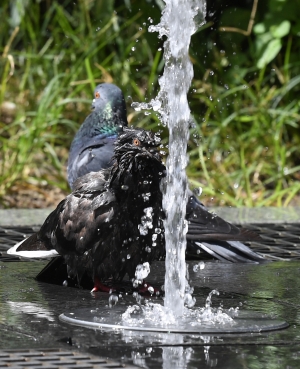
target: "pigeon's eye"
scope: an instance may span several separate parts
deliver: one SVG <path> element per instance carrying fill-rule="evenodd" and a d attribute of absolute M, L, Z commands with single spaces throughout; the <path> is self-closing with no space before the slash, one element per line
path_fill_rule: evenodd
<path fill-rule="evenodd" d="M 140 141 L 136 138 L 133 139 L 133 144 L 136 146 L 140 146 Z"/>
<path fill-rule="evenodd" d="M 95 93 L 95 97 L 96 99 L 100 98 L 100 93 L 98 92 Z"/>

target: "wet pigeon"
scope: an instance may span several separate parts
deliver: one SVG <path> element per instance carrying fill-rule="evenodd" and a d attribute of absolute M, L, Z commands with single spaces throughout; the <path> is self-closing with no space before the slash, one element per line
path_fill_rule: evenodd
<path fill-rule="evenodd" d="M 156 147 L 161 143 L 159 137 L 149 131 L 125 128 L 116 140 L 114 154 L 114 163 L 112 167 L 96 172 L 89 173 L 79 178 L 74 184 L 74 191 L 60 202 L 57 207 L 46 219 L 39 232 L 28 238 L 8 253 L 29 256 L 38 251 L 41 258 L 43 250 L 49 256 L 62 255 L 67 265 L 69 277 L 77 277 L 79 283 L 83 275 L 88 271 L 94 282 L 94 290 L 107 290 L 102 282 L 111 279 L 115 281 L 121 281 L 126 273 L 133 279 L 138 264 L 159 259 L 164 253 L 164 236 L 163 227 L 162 196 L 159 185 L 161 179 L 165 174 L 165 168 L 161 161 L 161 157 Z"/>
<path fill-rule="evenodd" d="M 98 171 L 109 166 L 112 163 L 111 158 L 113 154 L 113 142 L 117 136 L 117 132 L 120 126 L 127 126 L 126 109 L 124 96 L 121 90 L 115 85 L 105 83 L 97 86 L 94 92 L 94 98 L 93 103 L 94 111 L 86 119 L 77 133 L 71 146 L 68 165 L 68 179 L 71 189 L 75 180 L 82 175 L 94 171 Z M 249 240 L 253 239 L 254 235 L 241 230 L 220 218 L 212 215 L 204 205 L 190 191 L 187 206 L 187 219 L 192 222 L 197 222 L 198 226 L 202 226 L 201 237 L 192 239 L 187 245 L 187 252 L 192 255 L 209 255 L 219 260 L 225 260 L 235 262 L 243 262 L 260 261 L 264 259 L 242 243 L 232 240 Z M 237 236 L 233 239 L 227 238 L 225 240 L 219 236 L 207 240 L 203 234 L 207 226 L 210 234 L 212 230 L 209 226 L 214 223 L 218 228 L 222 227 L 223 234 L 234 234 Z M 196 219 L 191 219 L 191 214 L 198 217 Z M 192 224 L 189 224 L 189 229 L 191 233 Z"/>
<path fill-rule="evenodd" d="M 86 118 L 77 133 L 73 141 L 70 149 L 67 172 L 69 185 L 73 189 L 75 180 L 83 175 L 93 171 L 98 171 L 104 168 L 109 168 L 112 164 L 111 159 L 113 154 L 114 142 L 116 139 L 118 130 L 122 127 L 128 125 L 127 121 L 125 100 L 122 92 L 117 86 L 108 83 L 104 83 L 97 86 L 94 91 L 94 97 L 92 105 L 93 112 Z"/>
<path fill-rule="evenodd" d="M 39 258 L 45 252 L 46 256 L 62 255 L 67 265 L 69 277 L 77 277 L 80 284 L 81 277 L 87 272 L 94 281 L 94 290 L 108 290 L 103 284 L 106 280 L 121 281 L 126 273 L 130 278 L 134 277 L 137 265 L 146 262 L 151 262 L 164 256 L 165 252 L 162 201 L 162 195 L 159 182 L 164 178 L 166 169 L 161 160 L 161 156 L 157 148 L 160 143 L 160 138 L 151 132 L 142 129 L 124 128 L 116 140 L 112 167 L 84 175 L 75 182 L 73 192 L 64 199 L 48 217 L 38 232 L 14 247 L 7 253 L 30 257 L 39 252 Z M 258 237 L 250 231 L 240 229 L 228 223 L 217 216 L 210 213 L 191 196 L 187 205 L 187 218 L 189 225 L 187 236 L 190 247 L 199 247 L 210 253 L 240 261 L 260 261 L 262 258 L 236 240 Z M 231 244 L 227 240 L 234 240 Z"/>

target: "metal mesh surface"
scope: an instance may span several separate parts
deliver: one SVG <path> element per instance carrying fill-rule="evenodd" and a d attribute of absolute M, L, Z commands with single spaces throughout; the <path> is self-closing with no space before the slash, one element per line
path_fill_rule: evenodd
<path fill-rule="evenodd" d="M 30 235 L 39 230 L 39 227 L 0 227 L 0 260 L 3 261 L 13 261 L 20 260 L 20 258 L 12 256 L 6 254 L 6 250 L 13 246 L 17 243 L 23 240 Z"/>
<path fill-rule="evenodd" d="M 21 369 L 27 368 L 56 369 L 109 369 L 118 368 L 135 369 L 139 367 L 128 364 L 123 364 L 110 360 L 84 353 L 56 349 L 34 350 L 27 349 L 25 350 L 0 350 L 0 368 Z"/>
<path fill-rule="evenodd" d="M 300 260 L 300 227 L 299 223 L 285 223 L 283 224 L 245 224 L 243 227 L 257 232 L 261 237 L 261 241 L 251 242 L 246 242 L 253 250 L 260 253 L 282 259 L 287 259 Z M 40 228 L 34 227 L 0 227 L 0 260 L 5 261 L 15 261 L 19 258 L 11 256 L 8 256 L 5 251 L 31 234 L 37 231 Z"/>
<path fill-rule="evenodd" d="M 248 224 L 243 226 L 243 227 L 254 231 L 261 236 L 261 241 L 257 242 L 247 242 L 246 244 L 252 248 L 255 251 L 265 255 L 273 256 L 278 258 L 287 259 L 300 260 L 300 226 L 298 222 L 293 224 Z"/>

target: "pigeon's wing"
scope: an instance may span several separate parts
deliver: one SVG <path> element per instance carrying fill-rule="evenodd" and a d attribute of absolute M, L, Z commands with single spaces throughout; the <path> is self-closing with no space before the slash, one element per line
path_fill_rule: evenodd
<path fill-rule="evenodd" d="M 208 255 L 221 261 L 237 262 L 242 263 L 264 262 L 267 261 L 264 257 L 258 254 L 253 251 L 248 247 L 242 243 L 238 241 L 215 241 L 204 241 L 200 242 L 192 241 L 188 241 L 187 246 L 187 250 L 188 254 L 193 255 L 203 256 L 203 254 Z"/>
<path fill-rule="evenodd" d="M 7 254 L 12 255 L 18 256 L 22 258 L 41 259 L 50 259 L 58 255 L 58 252 L 54 249 L 47 249 L 45 243 L 37 239 L 37 234 L 35 234 L 18 243 L 12 247 L 8 251 L 7 249 Z"/>
<path fill-rule="evenodd" d="M 260 239 L 259 235 L 251 231 L 236 227 L 215 214 L 209 212 L 205 206 L 194 196 L 190 192 L 187 207 L 186 218 L 188 222 L 188 228 L 187 239 L 196 241 L 213 240 L 238 241 Z"/>
<path fill-rule="evenodd" d="M 105 230 L 109 221 L 113 215 L 113 209 L 115 198 L 113 193 L 106 188 L 107 181 L 105 170 L 97 173 L 90 173 L 80 178 L 75 184 L 75 190 L 61 202 L 53 212 L 46 219 L 39 232 L 31 236 L 16 248 L 9 253 L 21 256 L 24 256 L 25 251 L 27 257 L 35 257 L 33 252 L 39 251 L 46 251 L 54 254 L 52 256 L 59 254 L 63 255 L 68 254 L 81 254 L 90 249 Z"/>
<path fill-rule="evenodd" d="M 208 212 L 206 208 L 196 197 L 189 193 L 189 198 L 187 206 L 187 214 L 186 219 L 188 220 L 187 247 L 188 254 L 198 254 L 205 253 L 219 260 L 223 261 L 240 262 L 244 263 L 249 262 L 262 262 L 266 260 L 263 257 L 252 251 L 249 247 L 238 241 L 249 240 L 259 240 L 259 235 L 251 231 L 245 229 L 241 229 L 231 224 L 214 214 Z"/>
<path fill-rule="evenodd" d="M 107 168 L 113 164 L 112 159 L 114 147 L 114 142 L 116 138 L 116 135 L 105 137 L 103 135 L 99 135 L 94 137 L 89 141 L 82 145 L 79 150 L 73 151 L 71 149 L 68 164 L 68 180 L 72 188 L 74 187 L 74 183 L 76 179 L 88 173 L 100 171 L 102 169 Z"/>
<path fill-rule="evenodd" d="M 51 243 L 51 236 L 42 238 L 40 236 L 40 232 L 38 232 L 25 239 L 14 246 L 7 251 L 8 254 L 18 256 L 24 258 L 29 258 L 36 259 L 34 258 L 43 259 L 48 259 L 60 255 Z M 49 229 L 51 235 L 51 228 L 55 226 L 55 215 L 59 214 L 64 207 L 65 199 L 59 203 L 57 207 L 46 219 L 42 227 Z"/>

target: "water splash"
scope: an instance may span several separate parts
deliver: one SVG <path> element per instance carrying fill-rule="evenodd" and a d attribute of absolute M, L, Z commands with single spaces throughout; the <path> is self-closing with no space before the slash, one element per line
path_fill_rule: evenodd
<path fill-rule="evenodd" d="M 150 102 L 151 107 L 159 112 L 163 123 L 169 127 L 169 154 L 166 165 L 167 169 L 167 175 L 164 188 L 163 207 L 167 216 L 164 222 L 166 245 L 165 307 L 171 309 L 176 316 L 182 316 L 184 309 L 186 268 L 185 263 L 186 234 L 189 227 L 185 219 L 187 196 L 187 178 L 185 170 L 188 162 L 187 151 L 187 144 L 189 137 L 190 110 L 187 99 L 187 95 L 193 76 L 193 69 L 188 53 L 191 36 L 196 30 L 200 22 L 204 22 L 206 3 L 200 0 L 164 0 L 166 4 L 159 25 L 149 27 L 150 32 L 158 31 L 159 37 L 167 36 L 164 46 L 164 58 L 165 64 L 163 76 L 159 79 L 160 89 L 158 97 Z"/>
<path fill-rule="evenodd" d="M 210 326 L 236 325 L 233 317 L 238 316 L 239 310 L 238 308 L 232 308 L 225 312 L 221 306 L 216 308 L 212 307 L 212 295 L 219 295 L 218 290 L 212 290 L 209 294 L 206 300 L 205 307 L 195 309 L 191 309 L 184 306 L 181 319 L 178 321 L 177 317 L 171 309 L 165 306 L 140 298 L 136 299 L 138 304 L 129 306 L 126 311 L 121 315 L 122 323 L 132 327 L 144 327 L 146 328 L 150 326 L 159 328 L 166 327 L 170 329 L 177 328 L 189 330 L 192 327 L 203 327 L 203 324 L 207 324 Z M 136 297 L 141 297 L 138 293 Z"/>

